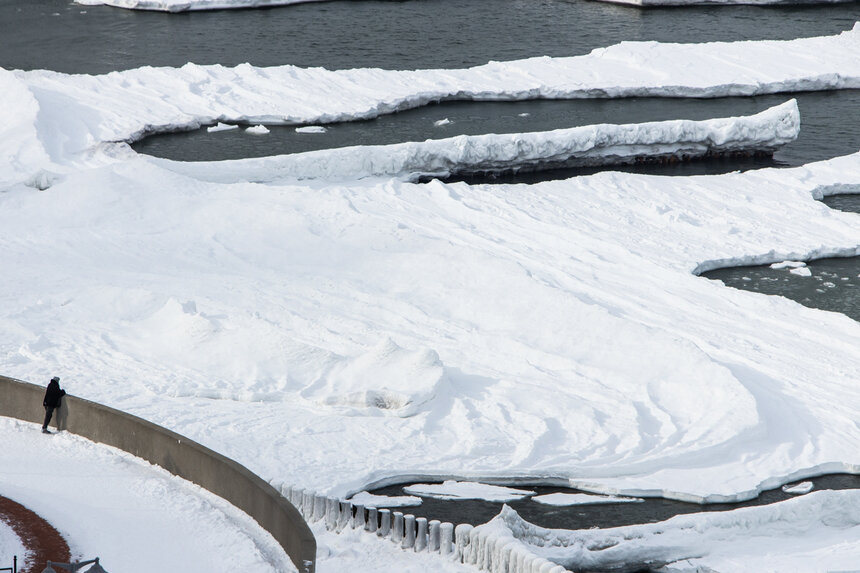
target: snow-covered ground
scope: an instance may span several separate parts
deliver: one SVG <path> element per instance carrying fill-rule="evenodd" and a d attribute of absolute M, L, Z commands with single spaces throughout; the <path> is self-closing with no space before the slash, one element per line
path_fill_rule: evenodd
<path fill-rule="evenodd" d="M 21 540 L 10 526 L 0 520 L 0 568 L 11 567 L 13 563 L 13 558 L 17 556 L 19 565 L 23 565 L 29 557 L 25 547 Z"/>
<path fill-rule="evenodd" d="M 0 373 L 39 383 L 60 374 L 68 392 L 131 412 L 180 432 L 242 463 L 268 480 L 342 496 L 403 477 L 552 477 L 595 492 L 716 501 L 749 497 L 764 489 L 827 471 L 860 472 L 858 409 L 860 405 L 860 325 L 842 315 L 809 309 L 787 300 L 727 288 L 694 274 L 719 265 L 775 262 L 860 253 L 858 215 L 833 211 L 814 199 L 825 192 L 860 191 L 860 153 L 798 168 L 680 179 L 612 173 L 532 185 L 415 184 L 394 179 L 253 181 L 233 178 L 228 168 L 182 173 L 112 142 L 132 138 L 156 127 L 185 127 L 222 121 L 321 123 L 339 118 L 368 116 L 442 97 L 600 96 L 642 93 L 717 95 L 858 84 L 860 25 L 838 37 L 805 40 L 692 46 L 626 43 L 579 58 L 543 58 L 455 71 L 403 72 L 201 67 L 135 70 L 92 77 L 39 72 L 0 72 L 0 269 Z M 376 569 L 381 551 L 338 549 L 347 539 L 323 537 L 321 557 Z M 773 556 L 775 570 L 792 570 L 789 551 Z M 58 517 L 60 528 L 72 531 L 69 515 Z M 732 571 L 761 571 L 741 563 Z"/>
<path fill-rule="evenodd" d="M 235 570 L 261 572 L 296 570 L 272 536 L 245 514 L 215 495 L 128 454 L 63 432 L 48 436 L 40 433 L 38 425 L 0 417 L 0 493 L 24 505 L 51 523 L 69 543 L 73 559 L 90 559 L 97 556 L 106 570 L 129 573 L 159 571 L 210 571 Z M 19 571 L 29 567 L 19 543 L 14 550 L 19 556 Z M 0 566 L 11 566 L 11 552 L 7 563 L 0 561 Z M 0 545 L 0 555 L 7 555 L 5 546 Z"/>

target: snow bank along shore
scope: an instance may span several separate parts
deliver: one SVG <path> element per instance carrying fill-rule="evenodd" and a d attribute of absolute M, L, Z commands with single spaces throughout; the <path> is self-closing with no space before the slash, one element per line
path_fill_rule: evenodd
<path fill-rule="evenodd" d="M 93 154 L 120 153 L 108 143 L 136 140 L 148 133 L 194 128 L 223 121 L 257 124 L 317 124 L 368 118 L 445 99 L 508 100 L 543 98 L 567 98 L 649 96 L 711 97 L 860 87 L 860 60 L 853 55 L 860 50 L 860 23 L 851 30 L 832 36 L 793 40 L 697 44 L 664 44 L 653 42 L 625 42 L 581 56 L 565 58 L 537 58 L 508 62 L 494 62 L 468 69 L 397 71 L 374 69 L 330 70 L 289 66 L 258 68 L 246 64 L 234 67 L 187 65 L 180 68 L 141 68 L 95 76 L 61 74 L 47 70 L 0 72 L 1 126 L 6 137 L 0 147 L 0 185 L 25 178 L 43 178 L 41 170 L 56 171 L 71 160 L 93 161 Z"/>
<path fill-rule="evenodd" d="M 538 170 L 551 168 L 626 164 L 641 159 L 677 158 L 692 159 L 712 155 L 759 152 L 771 153 L 779 147 L 796 139 L 802 123 L 796 101 L 792 100 L 752 116 L 699 121 L 681 120 L 620 125 L 603 124 L 542 132 L 497 135 L 465 136 L 388 145 L 347 147 L 271 157 L 230 161 L 185 163 L 167 160 L 152 160 L 171 170 L 205 180 L 219 180 L 269 182 L 286 179 L 352 179 L 387 176 L 415 179 L 422 175 L 442 176 L 514 170 Z"/>
<path fill-rule="evenodd" d="M 175 12 L 228 9 L 234 8 L 236 9 L 281 6 L 304 3 L 317 2 L 326 0 L 75 0 L 77 4 L 86 5 L 106 5 L 130 9 Z"/>

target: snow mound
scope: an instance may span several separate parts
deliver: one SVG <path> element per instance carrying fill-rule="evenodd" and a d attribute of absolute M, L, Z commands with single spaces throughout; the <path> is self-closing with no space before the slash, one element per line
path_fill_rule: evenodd
<path fill-rule="evenodd" d="M 437 353 L 428 349 L 410 351 L 399 346 L 389 338 L 385 338 L 367 352 L 354 358 L 341 360 L 328 371 L 323 378 L 302 391 L 302 397 L 329 406 L 345 406 L 354 408 L 392 411 L 402 416 L 413 415 L 419 406 L 435 397 L 447 379 L 444 368 Z"/>
<path fill-rule="evenodd" d="M 519 489 L 473 482 L 462 482 L 454 480 L 449 480 L 439 484 L 416 484 L 402 488 L 404 492 L 418 496 L 446 500 L 453 500 L 476 499 L 492 502 L 503 502 L 514 501 L 534 495 L 533 491 Z"/>
<path fill-rule="evenodd" d="M 671 565 L 685 571 L 701 571 L 695 567 L 708 567 L 722 571 L 734 570 L 727 563 L 743 563 L 746 570 L 755 570 L 748 560 L 761 561 L 762 570 L 767 570 L 767 559 L 773 559 L 766 548 L 774 543 L 795 557 L 811 558 L 818 543 L 829 549 L 817 554 L 814 570 L 839 569 L 856 557 L 860 542 L 860 490 L 820 491 L 776 504 L 727 511 L 680 515 L 663 522 L 614 528 L 567 531 L 541 528 L 525 521 L 507 505 L 496 518 L 478 528 L 499 537 L 506 537 L 525 544 L 534 552 L 571 570 L 628 572 Z M 835 538 L 844 539 L 844 545 L 831 544 Z M 788 537 L 795 541 L 790 550 L 785 542 Z M 497 542 L 496 548 L 505 544 Z"/>
<path fill-rule="evenodd" d="M 536 170 L 572 166 L 615 165 L 635 162 L 639 159 L 672 157 L 693 158 L 722 153 L 770 152 L 796 139 L 800 128 L 800 118 L 796 100 L 792 100 L 751 116 L 712 119 L 703 121 L 679 120 L 619 125 L 601 124 L 549 131 L 513 134 L 462 135 L 450 138 L 387 145 L 346 147 L 265 158 L 212 162 L 184 163 L 166 160 L 153 160 L 171 170 L 203 179 L 226 181 L 252 180 L 269 182 L 288 178 L 301 179 L 336 179 L 393 176 L 409 179 L 422 175 L 442 175 L 519 170 Z"/>
<path fill-rule="evenodd" d="M 0 190 L 6 186 L 26 179 L 28 185 L 41 189 L 47 188 L 53 182 L 48 172 L 43 170 L 44 166 L 49 165 L 50 161 L 37 130 L 40 107 L 35 97 L 25 84 L 16 78 L 12 73 L 0 68 Z"/>
<path fill-rule="evenodd" d="M 264 135 L 270 133 L 270 130 L 264 125 L 255 125 L 245 129 L 245 132 L 254 135 Z"/>

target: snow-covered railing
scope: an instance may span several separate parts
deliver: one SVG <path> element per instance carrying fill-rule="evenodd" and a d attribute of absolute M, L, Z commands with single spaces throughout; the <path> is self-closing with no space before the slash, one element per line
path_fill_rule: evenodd
<path fill-rule="evenodd" d="M 284 497 L 296 507 L 308 523 L 315 523 L 324 520 L 326 529 L 338 533 L 346 529 L 363 531 L 368 535 L 387 540 L 398 545 L 405 551 L 438 553 L 441 557 L 476 566 L 480 570 L 495 573 L 568 573 L 565 568 L 529 551 L 525 545 L 514 540 L 509 536 L 501 535 L 494 529 L 462 524 L 455 526 L 449 522 L 442 522 L 399 512 L 363 505 L 340 499 L 317 494 L 312 491 L 282 485 L 279 489 Z"/>

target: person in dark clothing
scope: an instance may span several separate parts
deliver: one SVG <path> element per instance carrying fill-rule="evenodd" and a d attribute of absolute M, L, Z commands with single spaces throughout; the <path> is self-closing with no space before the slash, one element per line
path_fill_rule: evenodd
<path fill-rule="evenodd" d="M 45 410 L 45 417 L 42 429 L 42 433 L 50 433 L 48 426 L 51 420 L 54 410 L 60 407 L 62 397 L 67 393 L 59 387 L 59 377 L 53 377 L 47 387 L 43 403 Z"/>

